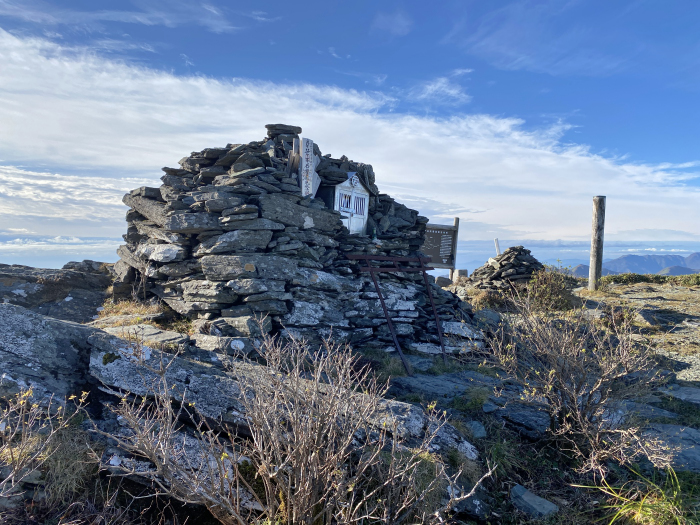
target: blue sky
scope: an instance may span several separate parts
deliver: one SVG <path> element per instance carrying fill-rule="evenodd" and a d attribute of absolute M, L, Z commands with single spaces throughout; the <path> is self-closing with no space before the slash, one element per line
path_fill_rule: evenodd
<path fill-rule="evenodd" d="M 52 249 L 60 253 L 66 238 L 115 238 L 125 231 L 120 194 L 135 186 L 158 184 L 159 168 L 196 149 L 263 138 L 263 124 L 279 121 L 298 125 L 327 152 L 374 164 L 379 186 L 439 223 L 460 215 L 462 241 L 498 238 L 582 241 L 588 234 L 592 195 L 608 195 L 607 237 L 624 241 L 700 241 L 700 155 L 697 145 L 700 134 L 700 5 L 695 1 L 505 1 L 243 2 L 159 0 L 113 1 L 0 0 L 0 260 L 7 263 L 16 253 L 3 243 L 14 242 L 44 250 L 48 239 L 59 238 Z"/>

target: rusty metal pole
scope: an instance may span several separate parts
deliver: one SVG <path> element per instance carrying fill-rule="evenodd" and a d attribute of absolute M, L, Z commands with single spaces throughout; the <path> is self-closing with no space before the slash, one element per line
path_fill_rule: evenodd
<path fill-rule="evenodd" d="M 598 289 L 599 284 L 602 273 L 603 249 L 606 200 L 606 196 L 597 196 L 593 198 L 593 211 L 591 241 L 590 260 L 588 290 L 593 291 Z"/>

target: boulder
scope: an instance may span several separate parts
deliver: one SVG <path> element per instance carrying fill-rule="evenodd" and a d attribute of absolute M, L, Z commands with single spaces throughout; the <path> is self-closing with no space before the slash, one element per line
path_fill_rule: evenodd
<path fill-rule="evenodd" d="M 302 229 L 314 229 L 327 232 L 332 232 L 339 229 L 342 225 L 338 214 L 330 213 L 326 210 L 318 210 L 300 206 L 281 196 L 275 195 L 264 195 L 259 198 L 259 203 L 262 217 L 279 222 L 287 226 L 293 226 Z"/>
<path fill-rule="evenodd" d="M 519 484 L 517 484 L 511 488 L 510 494 L 511 500 L 514 506 L 532 518 L 542 518 L 559 512 L 559 507 L 545 499 L 537 496 Z"/>
<path fill-rule="evenodd" d="M 0 264 L 0 302 L 18 305 L 38 313 L 60 319 L 81 322 L 91 321 L 105 300 L 108 288 L 113 284 L 108 265 L 85 260 L 84 263 L 69 263 L 69 268 L 59 269 L 40 269 L 25 266 Z"/>

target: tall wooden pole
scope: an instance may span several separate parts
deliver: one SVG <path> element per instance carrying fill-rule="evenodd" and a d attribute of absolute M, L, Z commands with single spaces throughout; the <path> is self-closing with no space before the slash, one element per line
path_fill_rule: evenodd
<path fill-rule="evenodd" d="M 597 196 L 593 198 L 593 211 L 590 258 L 589 277 L 588 289 L 592 291 L 597 290 L 602 273 L 603 249 L 606 200 L 606 196 Z"/>
<path fill-rule="evenodd" d="M 454 217 L 453 226 L 454 224 L 454 233 L 452 249 L 453 259 L 452 263 L 454 267 L 449 270 L 449 279 L 454 282 L 454 274 L 456 266 L 457 248 L 458 244 L 459 222 L 459 217 Z"/>

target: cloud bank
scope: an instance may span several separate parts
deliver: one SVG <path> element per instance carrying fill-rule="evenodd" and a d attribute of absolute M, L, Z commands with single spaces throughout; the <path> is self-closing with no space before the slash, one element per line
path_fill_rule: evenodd
<path fill-rule="evenodd" d="M 262 138 L 266 123 L 281 122 L 303 126 L 304 135 L 317 140 L 323 152 L 373 164 L 380 189 L 408 202 L 436 222 L 450 222 L 454 215 L 461 216 L 461 239 L 489 239 L 493 237 L 584 240 L 589 234 L 592 195 L 608 195 L 607 232 L 665 230 L 696 235 L 700 224 L 699 188 L 685 183 L 697 175 L 697 163 L 652 165 L 593 154 L 585 145 L 565 143 L 566 123 L 531 130 L 522 119 L 479 114 L 458 114 L 446 119 L 394 112 L 396 98 L 379 91 L 352 91 L 324 85 L 271 83 L 239 78 L 227 79 L 178 75 L 100 56 L 86 49 L 66 47 L 43 39 L 15 36 L 0 29 L 0 163 L 3 167 L 0 194 L 2 224 L 43 235 L 64 236 L 111 236 L 124 231 L 123 211 L 119 198 L 125 190 L 142 185 L 159 185 L 160 167 L 173 164 L 193 150 Z"/>

